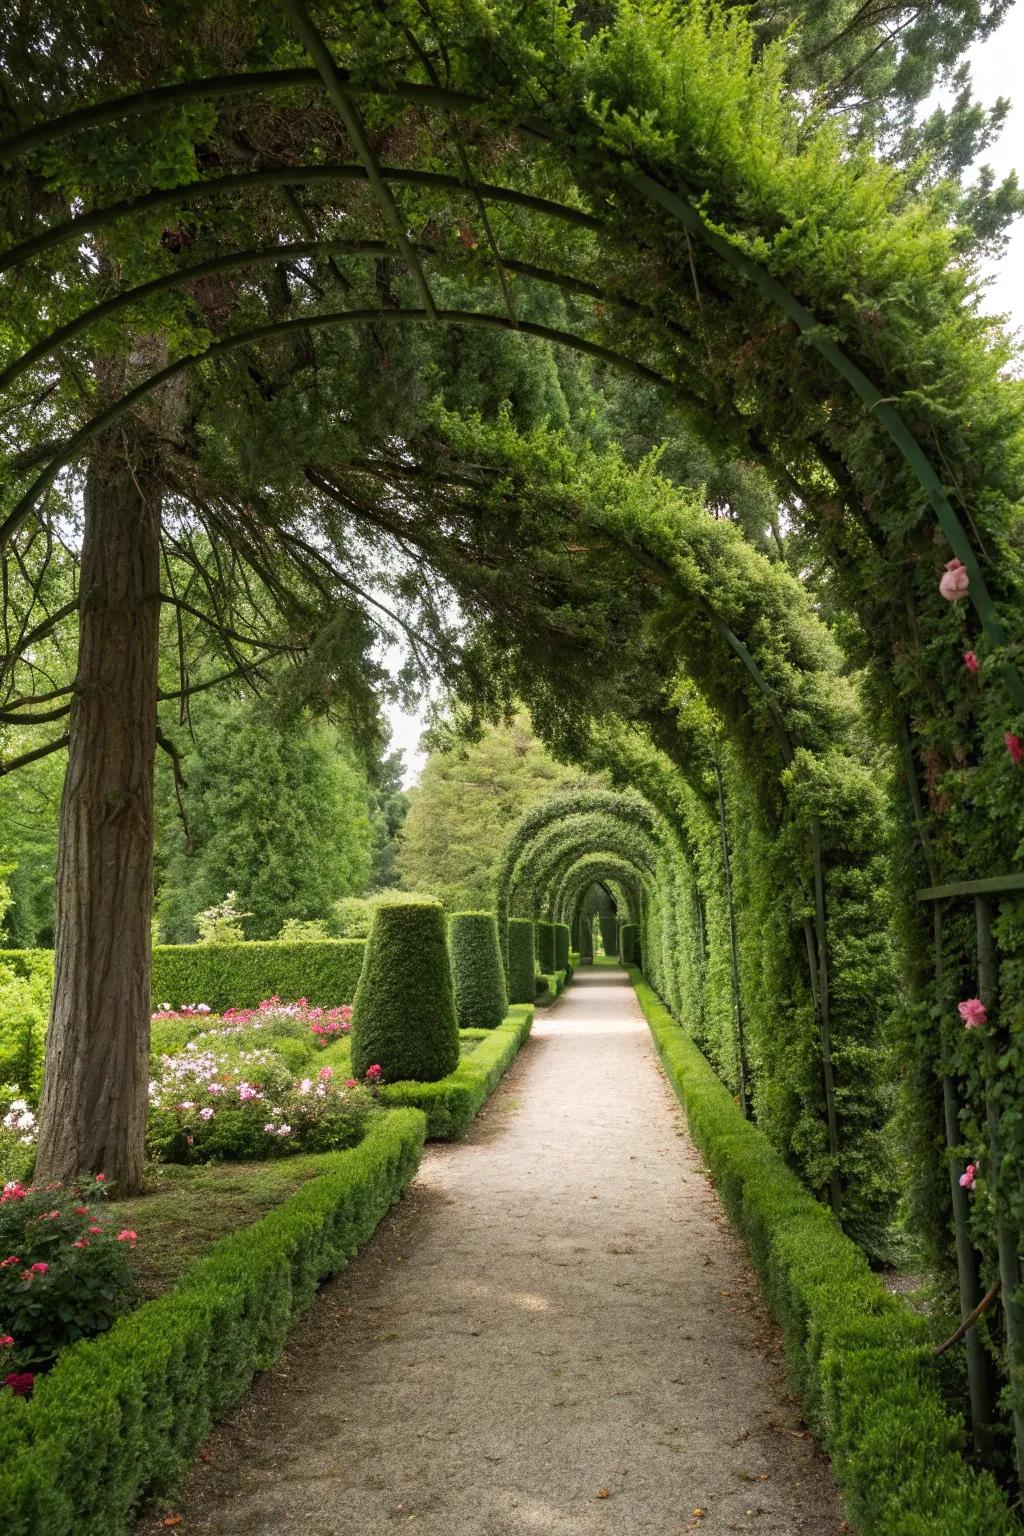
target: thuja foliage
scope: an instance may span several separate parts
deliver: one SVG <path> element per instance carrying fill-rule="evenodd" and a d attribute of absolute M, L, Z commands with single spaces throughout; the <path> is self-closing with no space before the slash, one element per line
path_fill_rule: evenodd
<path fill-rule="evenodd" d="M 555 970 L 568 971 L 571 936 L 569 925 L 563 922 L 556 922 L 554 926 L 554 948 Z"/>
<path fill-rule="evenodd" d="M 446 938 L 444 912 L 439 902 L 431 900 L 383 901 L 376 910 L 354 999 L 351 1036 L 353 1073 L 362 1079 L 372 1065 L 380 1066 L 385 1081 L 416 1080 L 430 1082 L 444 1077 L 455 1069 L 459 1059 L 458 1025 Z"/>
<path fill-rule="evenodd" d="M 453 913 L 448 922 L 448 940 L 459 1029 L 495 1028 L 504 1018 L 509 1006 L 495 915 L 489 912 Z"/>
<path fill-rule="evenodd" d="M 507 928 L 508 953 L 507 972 L 507 982 L 509 1001 L 513 1004 L 532 1003 L 536 993 L 535 977 L 537 968 L 535 924 L 532 919 L 514 918 L 509 920 Z"/>

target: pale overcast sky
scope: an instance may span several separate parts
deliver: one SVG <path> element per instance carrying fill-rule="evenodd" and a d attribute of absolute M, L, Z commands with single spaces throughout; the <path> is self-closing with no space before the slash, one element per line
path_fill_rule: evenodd
<path fill-rule="evenodd" d="M 992 38 L 972 51 L 971 58 L 975 95 L 987 105 L 1004 95 L 1016 103 L 1000 138 L 984 157 L 1000 179 L 1014 169 L 1024 181 L 1024 94 L 1018 83 L 1024 64 L 1024 0 L 1018 0 L 1001 28 Z M 1006 314 L 1014 326 L 1024 331 L 1024 221 L 1018 220 L 1005 257 L 989 269 L 991 284 L 985 299 L 985 307 L 994 313 Z M 388 712 L 393 735 L 393 745 L 405 752 L 406 785 L 416 780 L 423 758 L 417 745 L 423 726 L 422 713 L 409 715 L 393 707 Z"/>

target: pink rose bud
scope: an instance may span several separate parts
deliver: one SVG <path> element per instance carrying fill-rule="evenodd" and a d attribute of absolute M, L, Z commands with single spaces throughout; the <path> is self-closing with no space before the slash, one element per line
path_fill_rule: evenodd
<path fill-rule="evenodd" d="M 946 564 L 944 573 L 940 580 L 939 587 L 940 594 L 949 602 L 955 602 L 960 600 L 968 594 L 969 588 L 969 574 L 959 559 L 955 558 Z"/>
<path fill-rule="evenodd" d="M 980 999 L 972 998 L 958 1003 L 958 1011 L 966 1029 L 971 1029 L 979 1027 L 987 1022 L 987 1011 Z"/>
<path fill-rule="evenodd" d="M 1007 732 L 1004 736 L 1005 745 L 1014 764 L 1019 765 L 1024 759 L 1024 744 L 1015 733 Z"/>
<path fill-rule="evenodd" d="M 964 655 L 964 663 L 968 671 L 973 674 L 977 674 L 979 667 L 978 659 L 973 650 L 969 650 Z"/>
<path fill-rule="evenodd" d="M 974 1187 L 976 1171 L 976 1165 L 971 1163 L 967 1165 L 965 1172 L 959 1177 L 959 1186 L 969 1191 Z"/>

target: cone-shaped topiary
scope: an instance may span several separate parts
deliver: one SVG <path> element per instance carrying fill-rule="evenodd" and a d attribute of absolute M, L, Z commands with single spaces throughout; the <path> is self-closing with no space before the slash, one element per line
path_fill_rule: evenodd
<path fill-rule="evenodd" d="M 510 1003 L 533 1003 L 536 993 L 535 925 L 531 919 L 510 918 L 508 924 L 508 995 Z"/>
<path fill-rule="evenodd" d="M 554 932 L 554 970 L 568 971 L 569 966 L 570 944 L 571 935 L 569 926 L 564 923 L 557 923 L 553 924 Z"/>
<path fill-rule="evenodd" d="M 536 932 L 537 952 L 540 971 L 544 974 L 553 974 L 555 968 L 555 924 L 550 921 L 541 920 L 536 923 Z"/>
<path fill-rule="evenodd" d="M 459 1063 L 459 1044 L 453 985 L 446 941 L 444 913 L 438 900 L 418 900 L 380 903 L 368 936 L 362 970 L 354 998 L 351 1037 L 353 1075 L 361 1079 L 372 1065 L 380 1065 L 385 1081 L 435 1081 L 448 1075 Z"/>
<path fill-rule="evenodd" d="M 458 1025 L 459 1029 L 494 1028 L 502 1022 L 509 1008 L 495 914 L 486 912 L 454 913 L 449 919 L 448 942 L 455 996 Z"/>

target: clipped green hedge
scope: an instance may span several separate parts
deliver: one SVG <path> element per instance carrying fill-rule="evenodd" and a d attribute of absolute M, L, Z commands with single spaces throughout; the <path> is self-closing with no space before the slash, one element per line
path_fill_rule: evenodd
<path fill-rule="evenodd" d="M 360 1145 L 337 1155 L 333 1169 L 313 1179 L 259 1221 L 219 1241 L 170 1292 L 119 1320 L 107 1335 L 68 1348 L 28 1401 L 0 1392 L 0 1442 L 5 1447 L 0 1486 L 0 1529 L 8 1536 L 120 1536 L 132 1529 L 134 1511 L 142 1499 L 169 1488 L 217 1421 L 244 1395 L 257 1371 L 267 1369 L 281 1352 L 292 1324 L 310 1304 L 321 1280 L 345 1266 L 406 1189 L 418 1166 L 425 1130 L 423 1114 L 407 1110 L 381 1116 Z"/>
<path fill-rule="evenodd" d="M 431 1082 L 448 1076 L 459 1064 L 459 1043 L 451 969 L 447 947 L 444 911 L 439 901 L 432 899 L 383 901 L 377 908 L 366 946 L 365 957 L 354 1000 L 351 1035 L 353 1073 L 362 1079 L 371 1065 L 381 1066 L 385 1080 Z"/>
<path fill-rule="evenodd" d="M 451 915 L 448 925 L 448 941 L 459 1029 L 496 1028 L 508 1012 L 508 999 L 500 948 L 496 915 L 489 912 L 460 912 Z"/>
<path fill-rule="evenodd" d="M 976 1471 L 963 1459 L 964 1423 L 948 1411 L 940 1392 L 927 1323 L 887 1291 L 826 1207 L 816 1201 L 754 1125 L 747 1121 L 702 1054 L 634 968 L 629 972 L 670 1081 L 683 1104 L 692 1135 L 700 1147 L 729 1216 L 744 1235 L 770 1308 L 782 1327 L 790 1379 L 802 1398 L 807 1421 L 827 1450 L 850 1517 L 860 1536 L 1020 1536 L 1020 1531 L 994 1478 Z"/>
<path fill-rule="evenodd" d="M 532 1003 L 536 992 L 536 942 L 535 925 L 531 919 L 510 918 L 508 924 L 508 959 L 507 986 L 509 1002 L 513 1004 Z"/>
<path fill-rule="evenodd" d="M 531 1005 L 512 1005 L 504 1022 L 486 1035 L 470 1054 L 462 1059 L 454 1072 L 440 1081 L 427 1083 L 414 1081 L 387 1083 L 379 1091 L 380 1100 L 389 1107 L 410 1106 L 423 1110 L 427 1117 L 428 1139 L 450 1141 L 463 1135 L 514 1059 L 530 1032 L 535 1011 Z"/>
<path fill-rule="evenodd" d="M 539 973 L 536 978 L 536 1000 L 537 1006 L 546 1006 L 554 1002 L 564 989 L 567 984 L 567 973 L 561 970 L 551 973 Z"/>
<path fill-rule="evenodd" d="M 332 1007 L 352 1002 L 362 966 L 365 943 L 362 939 L 307 941 L 257 941 L 234 944 L 205 944 L 155 946 L 153 953 L 152 990 L 154 1010 L 167 1001 L 174 1007 L 203 1002 L 217 1013 L 229 1008 L 250 1008 L 274 994 L 289 1002 L 304 996 L 314 1006 Z M 0 965 L 8 965 L 16 974 L 27 978 L 45 976 L 52 986 L 53 950 L 0 951 Z"/>
<path fill-rule="evenodd" d="M 620 934 L 619 953 L 624 963 L 628 966 L 637 965 L 639 960 L 639 925 L 634 923 L 622 923 Z"/>
<path fill-rule="evenodd" d="M 552 974 L 557 968 L 555 961 L 555 923 L 545 920 L 536 921 L 536 934 L 537 958 L 540 971 L 544 974 Z"/>
<path fill-rule="evenodd" d="M 568 972 L 571 943 L 571 932 L 568 924 L 558 922 L 554 924 L 554 970 Z"/>
<path fill-rule="evenodd" d="M 274 994 L 289 1002 L 305 997 L 313 1006 L 333 1007 L 353 1001 L 362 965 L 365 940 L 322 940 L 318 941 L 259 941 L 231 944 L 160 946 L 154 947 L 152 983 L 154 1007 L 169 1001 L 173 1007 L 202 1001 L 218 1012 L 230 1007 L 252 1007 Z"/>

